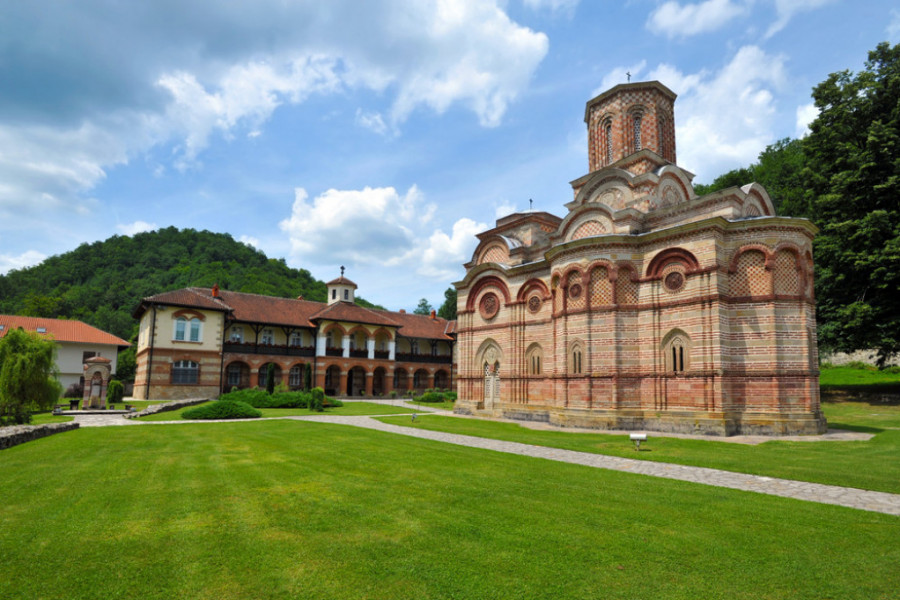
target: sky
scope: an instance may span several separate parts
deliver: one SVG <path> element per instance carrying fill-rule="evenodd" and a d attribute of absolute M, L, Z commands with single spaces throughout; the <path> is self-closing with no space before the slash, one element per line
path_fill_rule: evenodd
<path fill-rule="evenodd" d="M 564 216 L 573 180 L 588 172 L 584 103 L 616 84 L 657 79 L 676 93 L 675 115 L 678 163 L 704 184 L 730 169 L 749 165 L 769 143 L 803 134 L 816 113 L 810 90 L 833 72 L 862 70 L 868 52 L 881 42 L 900 43 L 900 8 L 895 1 L 869 0 L 365 0 L 155 0 L 149 3 L 108 0 L 0 0 L 0 273 L 33 265 L 84 243 L 171 226 L 226 233 L 326 282 L 338 276 L 342 264 L 364 298 L 393 310 L 415 308 L 421 297 L 438 307 L 448 286 L 462 279 L 477 242 L 475 235 L 510 213 L 534 209 Z"/>

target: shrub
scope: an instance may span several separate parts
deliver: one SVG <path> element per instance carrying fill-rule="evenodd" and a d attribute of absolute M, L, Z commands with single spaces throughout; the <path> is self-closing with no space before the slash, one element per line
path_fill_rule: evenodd
<path fill-rule="evenodd" d="M 111 380 L 108 385 L 107 390 L 107 398 L 106 396 L 107 405 L 110 406 L 115 403 L 121 403 L 124 397 L 124 384 L 118 380 Z"/>
<path fill-rule="evenodd" d="M 444 394 L 445 399 L 450 402 L 454 402 L 457 400 L 458 394 L 457 392 L 447 391 Z"/>
<path fill-rule="evenodd" d="M 395 399 L 397 398 L 398 394 L 396 390 L 392 390 L 389 394 L 389 395 L 391 399 Z"/>
<path fill-rule="evenodd" d="M 261 412 L 255 408 L 243 402 L 228 400 L 219 400 L 214 402 L 185 410 L 182 414 L 183 419 L 195 420 L 228 419 L 257 418 L 262 416 Z"/>
<path fill-rule="evenodd" d="M 76 382 L 69 385 L 65 391 L 63 395 L 64 398 L 79 398 L 79 399 L 83 397 L 83 386 L 80 382 Z"/>
<path fill-rule="evenodd" d="M 439 403 L 443 402 L 445 398 L 443 394 L 439 392 L 435 392 L 431 391 L 425 393 L 421 396 L 417 398 L 417 401 L 425 403 Z"/>
<path fill-rule="evenodd" d="M 309 404 L 309 409 L 318 412 L 322 412 L 324 409 L 325 397 L 324 390 L 320 387 L 315 387 L 311 392 L 311 400 Z"/>
<path fill-rule="evenodd" d="M 266 392 L 270 395 L 274 393 L 275 383 L 275 363 L 269 363 L 267 368 L 266 383 Z"/>

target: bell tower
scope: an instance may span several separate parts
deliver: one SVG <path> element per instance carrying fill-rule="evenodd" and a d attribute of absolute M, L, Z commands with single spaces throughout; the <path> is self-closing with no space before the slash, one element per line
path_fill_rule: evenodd
<path fill-rule="evenodd" d="M 611 165 L 637 152 L 648 149 L 673 165 L 676 161 L 674 120 L 674 102 L 677 95 L 658 81 L 620 84 L 586 102 L 585 119 L 588 129 L 589 171 L 593 172 Z"/>

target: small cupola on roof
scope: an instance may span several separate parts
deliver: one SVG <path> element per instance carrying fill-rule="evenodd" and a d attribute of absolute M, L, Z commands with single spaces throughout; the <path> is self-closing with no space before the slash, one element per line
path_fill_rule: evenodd
<path fill-rule="evenodd" d="M 344 277 L 345 266 L 340 266 L 341 276 L 327 283 L 328 297 L 327 301 L 329 305 L 334 303 L 343 301 L 351 303 L 355 301 L 355 291 L 358 286 L 350 280 Z"/>
<path fill-rule="evenodd" d="M 585 122 L 588 128 L 589 160 L 590 172 L 609 166 L 641 150 L 649 150 L 671 163 L 676 163 L 674 116 L 674 102 L 677 95 L 658 81 L 620 84 L 588 101 L 585 112 Z"/>

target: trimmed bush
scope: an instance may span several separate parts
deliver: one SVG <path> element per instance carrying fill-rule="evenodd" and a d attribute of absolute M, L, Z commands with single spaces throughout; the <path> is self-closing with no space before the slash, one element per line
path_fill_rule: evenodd
<path fill-rule="evenodd" d="M 124 384 L 118 380 L 112 380 L 108 383 L 106 400 L 108 407 L 115 403 L 121 403 L 124 397 L 124 390 L 125 392 Z"/>
<path fill-rule="evenodd" d="M 81 383 L 76 382 L 69 385 L 65 391 L 63 397 L 68 399 L 73 398 L 79 398 L 79 399 L 83 397 L 83 387 Z"/>
<path fill-rule="evenodd" d="M 311 400 L 309 406 L 310 410 L 318 412 L 322 412 L 324 409 L 325 397 L 324 390 L 320 387 L 315 387 L 311 392 Z"/>
<path fill-rule="evenodd" d="M 254 418 L 258 418 L 262 416 L 261 412 L 255 408 L 243 402 L 226 400 L 219 400 L 211 403 L 185 410 L 182 414 L 182 419 L 195 420 L 233 419 Z"/>

